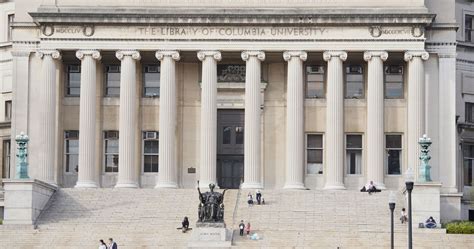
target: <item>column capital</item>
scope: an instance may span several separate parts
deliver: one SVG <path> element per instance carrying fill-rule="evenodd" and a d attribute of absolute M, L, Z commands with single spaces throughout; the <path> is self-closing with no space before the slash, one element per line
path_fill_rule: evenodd
<path fill-rule="evenodd" d="M 60 51 L 52 49 L 47 49 L 43 50 L 40 50 L 36 51 L 36 56 L 43 60 L 44 56 L 50 56 L 54 59 L 56 59 L 60 60 L 62 58 L 61 55 Z"/>
<path fill-rule="evenodd" d="M 252 56 L 256 56 L 260 61 L 264 61 L 265 59 L 265 52 L 263 51 L 243 51 L 241 54 L 241 58 L 245 61 L 246 61 Z"/>
<path fill-rule="evenodd" d="M 222 59 L 222 56 L 220 51 L 206 50 L 202 50 L 204 51 L 198 51 L 197 56 L 200 61 L 204 61 L 206 57 L 212 57 L 214 60 L 219 61 Z"/>
<path fill-rule="evenodd" d="M 81 60 L 86 56 L 92 56 L 93 59 L 97 60 L 101 60 L 101 55 L 99 51 L 97 50 L 80 50 L 76 51 L 76 57 Z"/>
<path fill-rule="evenodd" d="M 283 53 L 283 57 L 285 61 L 289 61 L 292 57 L 298 57 L 300 60 L 305 61 L 307 60 L 307 52 L 303 51 L 286 51 Z"/>
<path fill-rule="evenodd" d="M 404 55 L 404 60 L 408 62 L 409 61 L 410 61 L 415 57 L 421 57 L 421 59 L 426 61 L 427 60 L 429 59 L 429 53 L 423 50 L 419 51 L 406 51 Z"/>
<path fill-rule="evenodd" d="M 121 60 L 126 56 L 130 56 L 135 60 L 139 60 L 141 59 L 140 52 L 135 50 L 120 50 L 116 52 L 116 58 L 120 60 Z"/>
<path fill-rule="evenodd" d="M 379 58 L 383 61 L 386 61 L 388 58 L 388 53 L 385 51 L 366 51 L 363 56 L 364 60 L 368 62 L 369 61 L 374 57 L 381 57 Z"/>
<path fill-rule="evenodd" d="M 159 61 L 161 61 L 165 58 L 163 57 L 171 57 L 174 61 L 178 61 L 180 60 L 180 56 L 179 51 L 173 50 L 158 50 L 160 51 L 156 51 L 155 56 Z"/>
<path fill-rule="evenodd" d="M 323 53 L 323 58 L 325 61 L 329 61 L 331 58 L 336 57 L 337 57 L 343 61 L 345 61 L 347 58 L 347 52 L 343 51 L 327 51 Z"/>

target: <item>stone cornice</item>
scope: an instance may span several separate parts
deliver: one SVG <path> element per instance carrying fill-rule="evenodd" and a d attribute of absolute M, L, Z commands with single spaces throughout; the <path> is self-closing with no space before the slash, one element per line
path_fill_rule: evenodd
<path fill-rule="evenodd" d="M 388 13 L 378 12 L 370 9 L 354 10 L 340 10 L 320 8 L 287 8 L 283 9 L 263 8 L 245 9 L 233 8 L 229 9 L 215 8 L 210 9 L 198 8 L 133 8 L 121 9 L 99 8 L 91 9 L 67 7 L 62 7 L 58 9 L 41 9 L 37 12 L 29 12 L 36 24 L 67 23 L 109 23 L 144 24 L 182 24 L 188 25 L 217 24 L 228 25 L 249 24 L 254 25 L 275 23 L 276 24 L 309 25 L 320 24 L 335 25 L 339 24 L 352 25 L 372 25 L 377 24 L 390 25 L 417 24 L 425 26 L 431 24 L 435 16 L 434 14 L 425 13 L 421 11 L 410 13 L 405 9 L 394 9 L 384 10 Z"/>

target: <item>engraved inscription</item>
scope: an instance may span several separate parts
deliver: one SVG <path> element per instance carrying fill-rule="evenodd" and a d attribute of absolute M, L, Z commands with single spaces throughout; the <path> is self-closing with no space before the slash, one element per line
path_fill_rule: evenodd
<path fill-rule="evenodd" d="M 323 35 L 329 32 L 328 28 L 302 27 L 140 27 L 136 29 L 138 35 L 153 36 L 216 36 L 267 36 L 316 36 Z"/>

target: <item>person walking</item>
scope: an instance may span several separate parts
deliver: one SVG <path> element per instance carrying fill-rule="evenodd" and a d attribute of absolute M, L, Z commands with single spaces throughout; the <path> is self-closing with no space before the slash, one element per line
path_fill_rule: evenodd
<path fill-rule="evenodd" d="M 243 220 L 242 219 L 240 225 L 239 223 L 240 236 L 243 236 L 244 234 L 245 225 Z"/>
<path fill-rule="evenodd" d="M 100 241 L 100 245 L 99 245 L 98 249 L 108 249 L 107 246 L 108 245 L 104 242 L 105 241 L 101 239 Z"/>
<path fill-rule="evenodd" d="M 401 216 L 400 219 L 402 224 L 407 222 L 408 220 L 408 218 L 405 208 L 402 208 L 401 212 Z"/>

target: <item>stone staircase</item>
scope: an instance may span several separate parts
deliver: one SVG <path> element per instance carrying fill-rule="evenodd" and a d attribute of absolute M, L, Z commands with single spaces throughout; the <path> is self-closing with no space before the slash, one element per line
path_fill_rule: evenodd
<path fill-rule="evenodd" d="M 48 208 L 41 216 L 35 230 L 27 227 L 0 226 L 0 248 L 97 248 L 99 239 L 115 238 L 121 248 L 185 248 L 191 235 L 176 229 L 184 216 L 188 216 L 193 228 L 197 217 L 198 198 L 196 190 L 192 189 L 158 190 L 154 189 L 60 189 L 53 198 Z M 234 248 L 390 248 L 390 219 L 388 205 L 388 191 L 371 195 L 353 191 L 329 191 L 315 190 L 301 191 L 263 190 L 266 205 L 248 207 L 246 202 L 248 190 L 228 190 L 225 199 L 225 215 L 227 227 L 234 230 Z M 444 229 L 414 229 L 414 248 L 474 248 L 474 235 L 446 235 Z M 404 202 L 402 195 L 398 194 L 395 216 L 395 248 L 406 248 L 406 226 L 399 223 L 398 217 Z M 241 219 L 251 223 L 253 232 L 257 232 L 262 238 L 256 241 L 238 235 L 238 225 Z"/>
<path fill-rule="evenodd" d="M 254 205 L 249 207 L 246 200 L 247 192 L 243 192 L 238 204 L 236 215 L 239 222 L 242 218 L 245 223 L 250 222 L 252 230 L 260 236 L 261 240 L 250 240 L 248 236 L 239 236 L 238 232 L 234 232 L 234 245 L 239 248 L 379 248 L 390 248 L 390 211 L 388 205 L 389 191 L 369 195 L 365 193 L 353 191 L 325 191 L 319 190 L 299 191 L 275 190 L 262 192 L 266 205 Z M 445 229 L 414 229 L 414 248 L 474 248 L 474 236 L 468 235 L 447 235 Z M 400 223 L 399 218 L 401 208 L 406 207 L 405 197 L 397 191 L 397 202 L 394 214 L 395 248 L 407 248 L 407 225 Z M 237 225 L 233 228 L 237 230 Z"/>
<path fill-rule="evenodd" d="M 184 216 L 188 216 L 192 227 L 197 219 L 198 194 L 195 189 L 160 190 L 152 189 L 60 189 L 53 198 L 48 208 L 40 217 L 36 230 L 26 229 L 15 229 L 10 226 L 0 226 L 0 248 L 97 248 L 99 239 L 114 238 L 122 248 L 185 248 L 191 233 L 183 233 L 175 228 L 181 227 L 181 222 Z M 233 207 L 235 207 L 237 190 L 226 191 L 225 202 L 225 212 L 226 222 L 232 224 Z"/>

